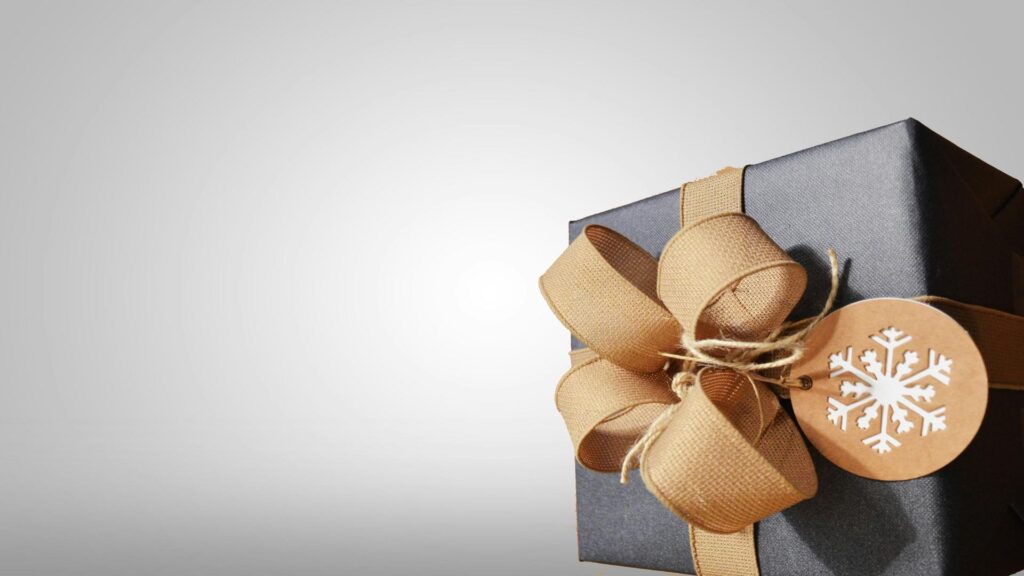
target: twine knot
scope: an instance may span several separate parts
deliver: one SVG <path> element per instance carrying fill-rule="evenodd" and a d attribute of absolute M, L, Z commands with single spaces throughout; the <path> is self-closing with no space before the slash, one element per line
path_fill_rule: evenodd
<path fill-rule="evenodd" d="M 696 374 L 692 367 L 685 367 L 674 374 L 671 380 L 671 388 L 681 400 L 685 392 L 685 388 L 695 383 L 696 379 Z"/>

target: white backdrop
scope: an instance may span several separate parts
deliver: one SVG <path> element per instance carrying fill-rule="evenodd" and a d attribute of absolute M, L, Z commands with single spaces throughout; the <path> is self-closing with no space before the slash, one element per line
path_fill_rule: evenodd
<path fill-rule="evenodd" d="M 1010 174 L 1024 175 L 1020 21 L 1024 10 L 975 2 L 945 9 L 928 2 L 886 4 L 621 2 L 561 2 L 3 2 L 0 13 L 0 574 L 630 574 L 634 571 L 576 563 L 571 447 L 553 403 L 554 384 L 567 366 L 567 335 L 543 304 L 535 280 L 566 244 L 566 221 L 657 193 L 728 164 L 753 163 L 912 115 Z"/>

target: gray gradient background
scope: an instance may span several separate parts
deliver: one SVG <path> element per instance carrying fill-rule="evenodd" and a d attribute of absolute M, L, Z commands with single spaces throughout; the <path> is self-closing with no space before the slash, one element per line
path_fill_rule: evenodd
<path fill-rule="evenodd" d="M 566 221 L 662 191 L 728 164 L 756 162 L 911 115 L 1012 175 L 1024 176 L 1020 2 L 1011 10 L 981 3 L 939 9 L 930 3 L 819 8 L 816 3 L 554 2 L 378 2 L 7 3 L 0 12 L 0 574 L 629 574 L 635 571 L 576 563 L 573 476 L 569 441 L 553 405 L 554 384 L 567 365 L 568 336 L 542 303 L 535 279 L 566 244 Z"/>

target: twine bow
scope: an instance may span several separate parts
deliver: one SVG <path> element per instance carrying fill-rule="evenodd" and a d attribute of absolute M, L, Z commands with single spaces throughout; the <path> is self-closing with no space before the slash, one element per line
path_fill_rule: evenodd
<path fill-rule="evenodd" d="M 800 356 L 802 336 L 830 307 L 837 278 L 833 258 L 833 294 L 821 315 L 802 324 L 783 323 L 804 292 L 807 274 L 746 215 L 730 211 L 703 218 L 679 231 L 665 246 L 660 261 L 608 227 L 589 225 L 540 279 L 541 290 L 555 314 L 589 349 L 573 352 L 573 367 L 560 380 L 555 401 L 567 424 L 579 463 L 596 471 L 627 471 L 638 462 L 645 485 L 669 510 L 696 527 L 715 533 L 733 533 L 817 493 L 817 479 L 808 451 L 796 427 L 763 380 L 772 380 L 758 371 L 789 365 Z M 764 354 L 782 352 L 782 356 L 762 360 Z"/>

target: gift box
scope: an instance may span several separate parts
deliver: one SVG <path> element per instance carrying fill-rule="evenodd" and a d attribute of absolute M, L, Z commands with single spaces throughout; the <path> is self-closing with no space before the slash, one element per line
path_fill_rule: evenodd
<path fill-rule="evenodd" d="M 1024 197 L 1020 182 L 975 158 L 912 118 L 745 168 L 742 173 L 742 207 L 778 245 L 807 270 L 807 289 L 791 317 L 810 317 L 830 290 L 828 248 L 835 248 L 842 262 L 838 306 L 869 298 L 935 295 L 1015 314 L 1024 313 Z M 842 470 L 809 446 L 818 481 L 817 495 L 756 523 L 757 562 L 763 575 L 875 574 L 1006 575 L 1024 569 L 1024 391 L 991 388 L 983 423 L 966 450 L 948 465 L 924 477 L 902 481 L 875 481 Z M 628 485 L 620 484 L 618 474 L 590 470 L 576 463 L 579 560 L 689 574 L 696 573 L 691 555 L 688 525 L 649 492 L 635 469 Z M 680 227 L 680 189 L 676 189 L 569 223 L 570 242 L 587 226 L 595 223 L 614 229 L 656 257 Z M 583 344 L 573 337 L 573 350 Z"/>

